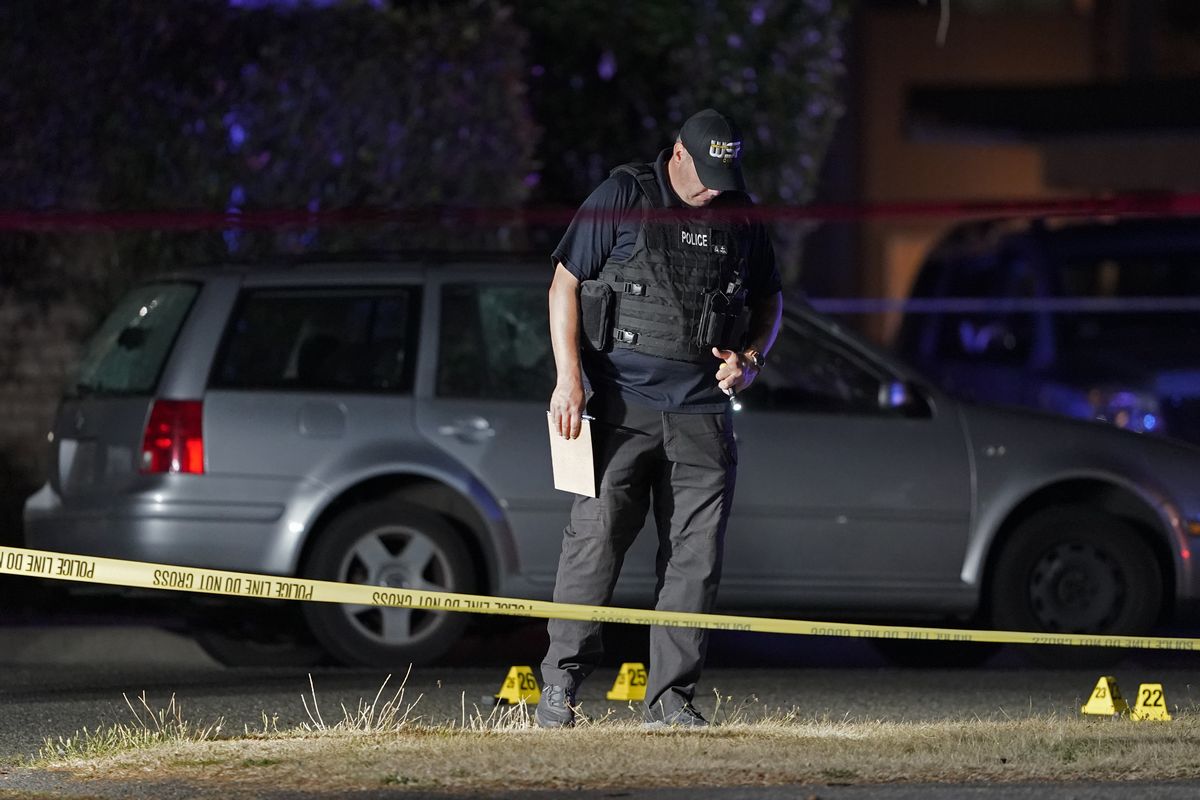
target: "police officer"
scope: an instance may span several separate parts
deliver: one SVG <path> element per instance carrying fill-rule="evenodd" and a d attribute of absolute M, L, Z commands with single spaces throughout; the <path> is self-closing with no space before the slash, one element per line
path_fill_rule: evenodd
<path fill-rule="evenodd" d="M 708 613 L 714 606 L 720 576 L 725 529 L 732 502 L 737 462 L 729 395 L 750 385 L 762 367 L 778 332 L 783 302 L 773 249 L 762 225 L 751 218 L 741 167 L 742 139 L 733 122 L 708 108 L 686 120 L 673 147 L 662 151 L 654 162 L 619 166 L 584 202 L 552 256 L 555 269 L 549 293 L 550 329 L 558 379 L 549 404 L 553 424 L 562 437 L 578 437 L 585 408 L 592 418 L 593 446 L 600 477 L 597 498 L 577 496 L 564 534 L 553 600 L 595 605 L 609 604 L 624 556 L 652 507 L 658 531 L 656 609 Z M 645 710 L 647 726 L 707 726 L 691 703 L 705 656 L 707 632 L 699 629 L 653 626 L 650 630 L 650 658 Z M 600 624 L 552 619 L 548 625 L 550 645 L 541 669 L 545 687 L 535 717 L 542 728 L 574 725 L 575 692 L 602 656 Z"/>

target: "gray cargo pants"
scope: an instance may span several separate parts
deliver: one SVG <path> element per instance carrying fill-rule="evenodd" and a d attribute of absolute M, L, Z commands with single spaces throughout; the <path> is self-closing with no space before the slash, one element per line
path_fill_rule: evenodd
<path fill-rule="evenodd" d="M 652 501 L 658 533 L 656 609 L 707 613 L 714 607 L 721 571 L 724 536 L 736 478 L 736 453 L 730 413 L 671 413 L 594 397 L 588 409 L 596 419 L 591 426 L 600 481 L 597 499 L 577 496 L 564 534 L 553 599 L 560 602 L 606 606 L 610 602 L 625 553 L 641 529 Z M 706 629 L 651 626 L 646 701 L 648 716 L 669 714 L 692 700 L 704 660 L 708 638 Z M 575 689 L 593 671 L 603 653 L 600 623 L 550 619 L 548 626 L 550 646 L 542 667 L 543 682 Z"/>

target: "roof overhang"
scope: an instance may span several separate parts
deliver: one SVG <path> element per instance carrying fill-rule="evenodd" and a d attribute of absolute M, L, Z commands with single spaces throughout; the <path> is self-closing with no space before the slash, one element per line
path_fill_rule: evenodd
<path fill-rule="evenodd" d="M 1095 192 L 1129 190 L 1200 191 L 1200 78 L 1112 84 L 975 86 L 916 86 L 908 92 L 904 124 L 909 140 L 924 143 L 1035 146 L 1041 151 L 1046 185 L 1060 188 Z"/>
<path fill-rule="evenodd" d="M 1104 84 L 955 86 L 915 86 L 908 91 L 904 130 L 915 141 L 947 141 L 985 143 L 1039 143 L 1074 138 L 1200 135 L 1200 79 L 1176 79 Z"/>

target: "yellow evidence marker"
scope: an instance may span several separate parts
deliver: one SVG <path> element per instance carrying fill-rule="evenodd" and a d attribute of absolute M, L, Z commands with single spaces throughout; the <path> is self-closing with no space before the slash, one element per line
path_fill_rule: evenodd
<path fill-rule="evenodd" d="M 1138 721 L 1171 721 L 1171 717 L 1167 708 L 1161 683 L 1142 683 L 1139 687 L 1135 705 L 1131 713 L 1131 719 Z"/>
<path fill-rule="evenodd" d="M 622 701 L 640 701 L 645 699 L 647 676 L 647 669 L 642 663 L 632 662 L 626 662 L 621 665 L 618 675 L 611 690 L 606 694 L 607 700 Z"/>
<path fill-rule="evenodd" d="M 523 702 L 533 705 L 540 701 L 540 688 L 531 668 L 527 666 L 512 666 L 499 692 L 494 696 L 498 703 L 517 704 Z"/>
<path fill-rule="evenodd" d="M 1088 701 L 1081 709 L 1082 714 L 1091 715 L 1110 716 L 1129 713 L 1130 709 L 1127 703 L 1121 695 L 1115 676 L 1102 676 L 1097 682 Z"/>

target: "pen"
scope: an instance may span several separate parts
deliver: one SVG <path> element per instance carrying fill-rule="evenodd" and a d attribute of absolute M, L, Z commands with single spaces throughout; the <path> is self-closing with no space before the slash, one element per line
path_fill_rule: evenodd
<path fill-rule="evenodd" d="M 583 414 L 580 418 L 591 421 L 595 421 L 595 417 L 587 414 Z M 547 409 L 547 415 L 550 416 L 551 412 Z"/>

